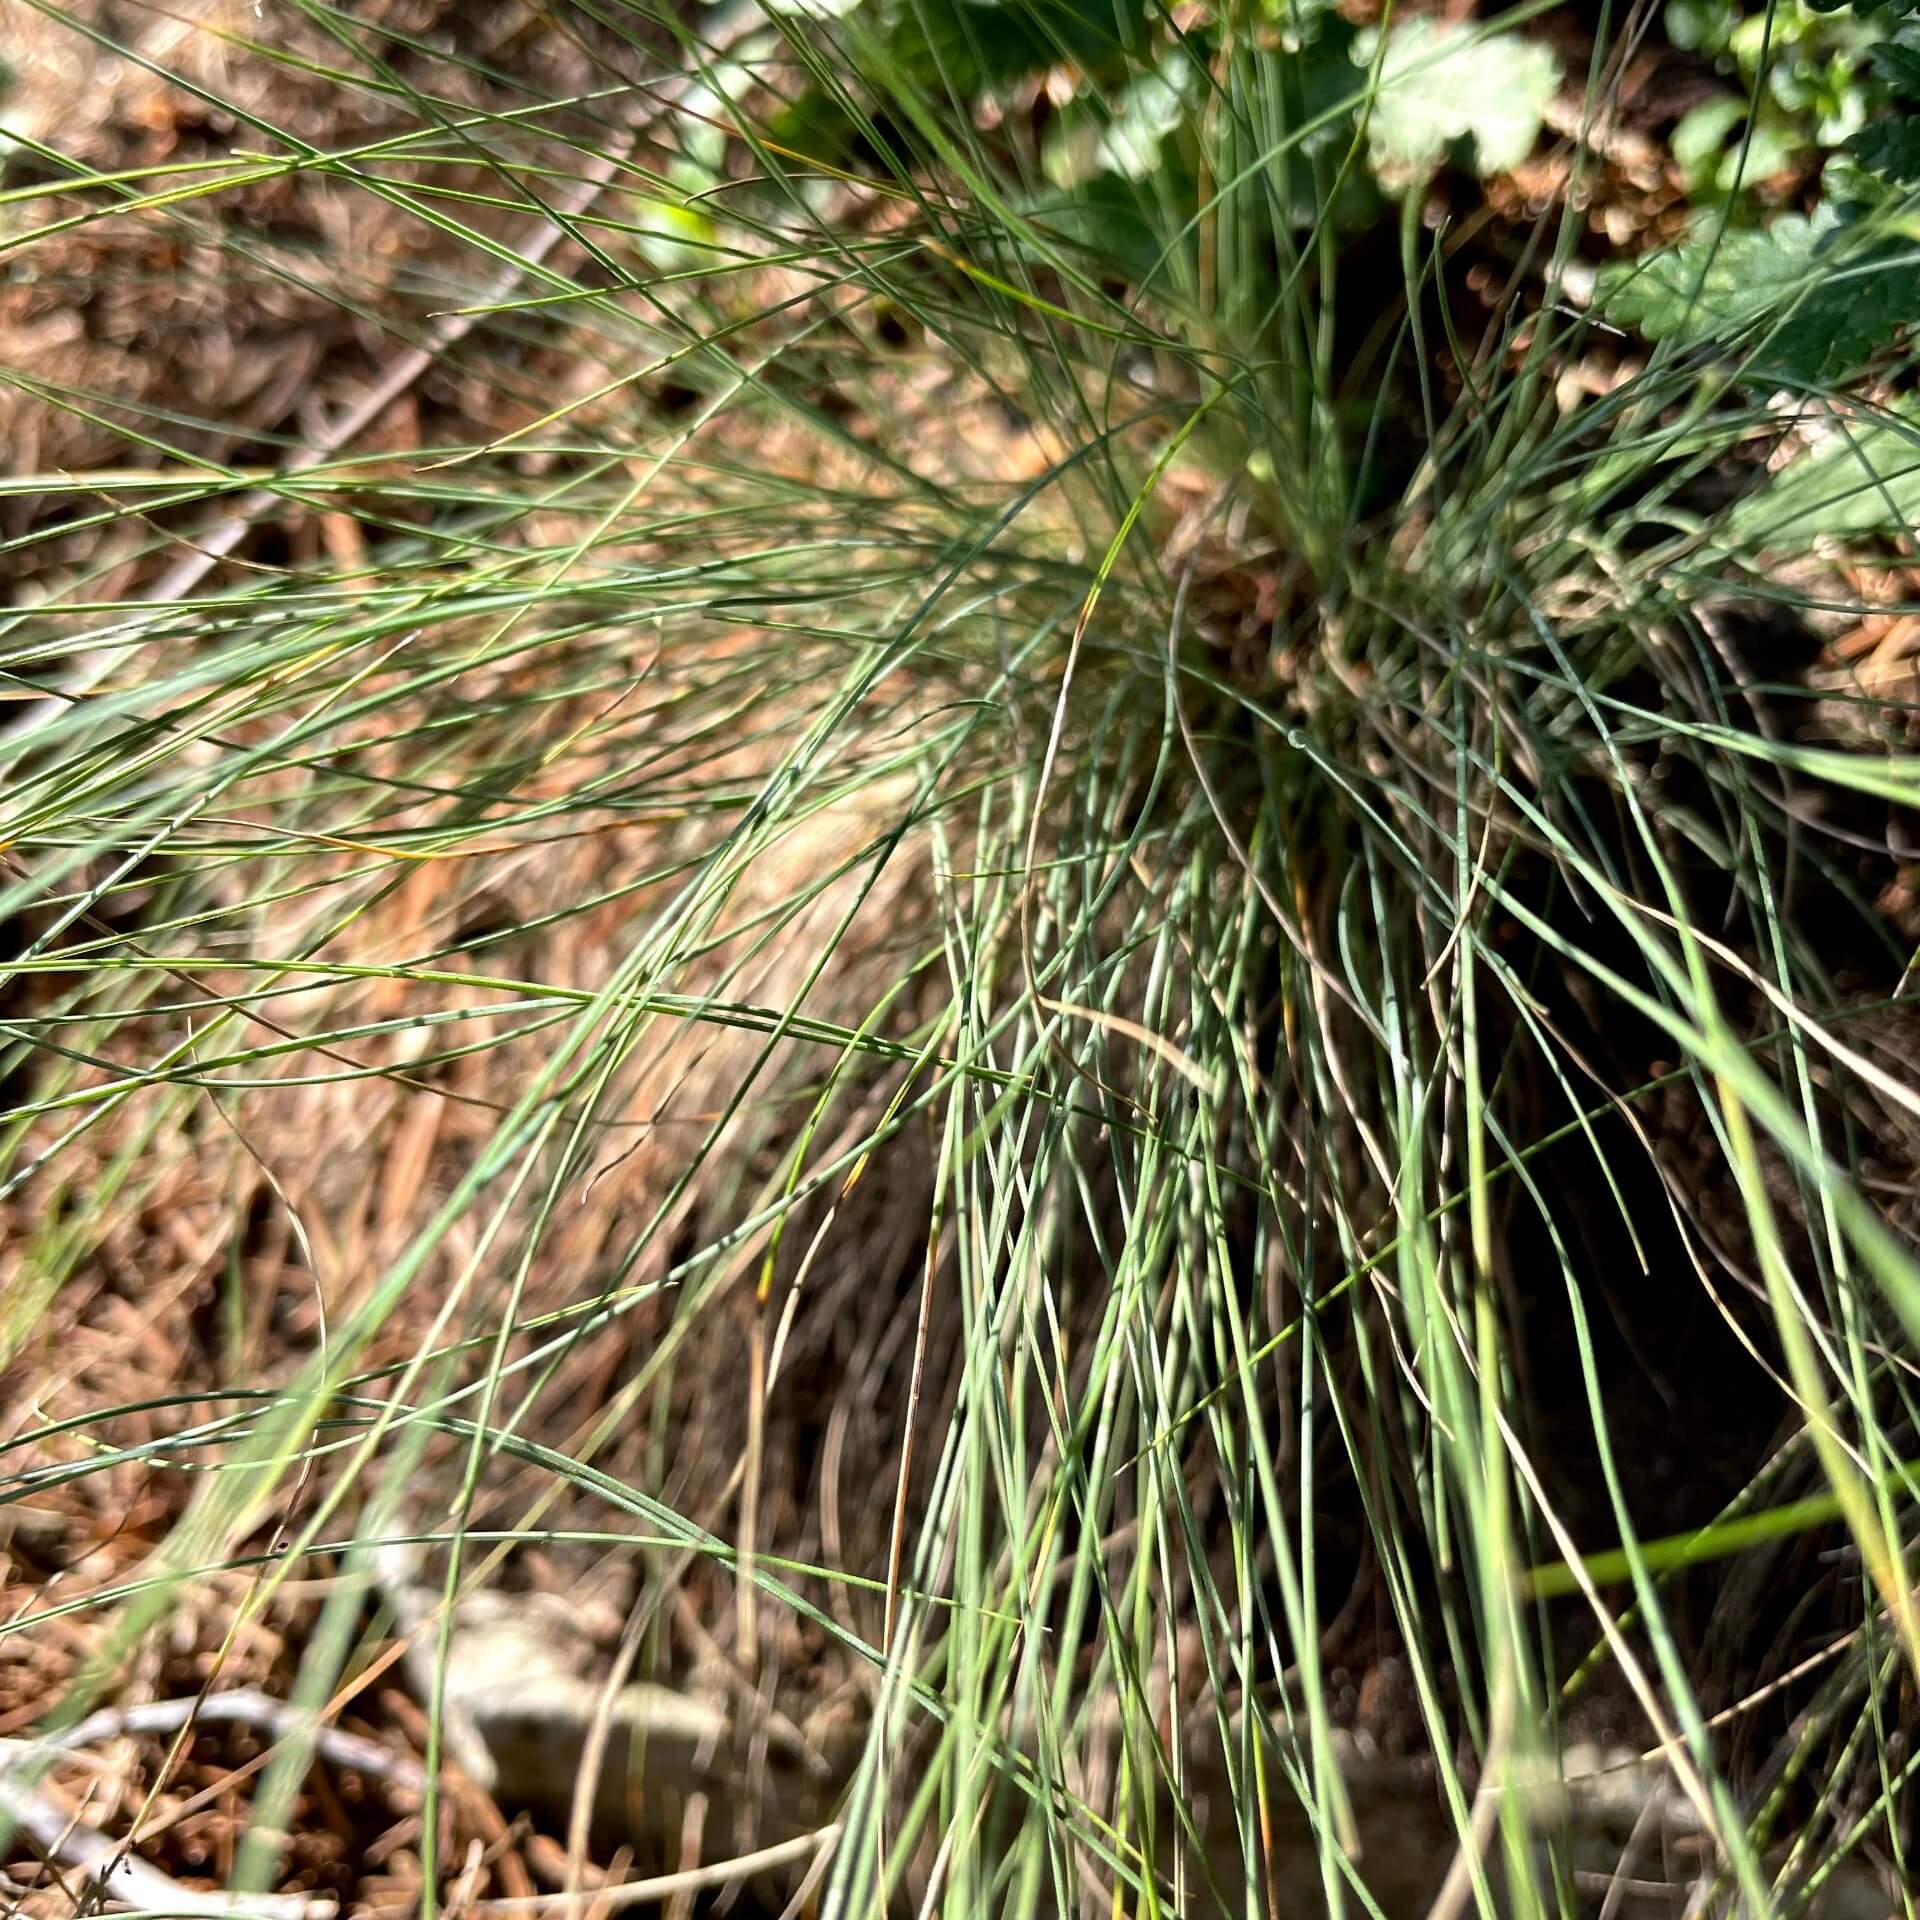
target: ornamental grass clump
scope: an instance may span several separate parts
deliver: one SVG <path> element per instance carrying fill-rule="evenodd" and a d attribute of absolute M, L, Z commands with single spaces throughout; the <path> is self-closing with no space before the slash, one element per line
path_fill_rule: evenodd
<path fill-rule="evenodd" d="M 1722 196 L 1677 240 L 1621 97 L 1650 18 L 1527 5 L 1488 17 L 878 0 L 746 11 L 394 5 L 30 14 L 0 188 L 17 323 L 88 351 L 5 377 L 21 432 L 6 493 L 4 1039 L 8 1493 L 66 1543 L 16 1607 L 22 1729 L 117 1700 L 171 1643 L 210 1687 L 244 1655 L 300 1705 L 372 1712 L 392 1622 L 381 1553 L 404 1536 L 443 1595 L 422 1754 L 443 1753 L 455 1601 L 478 1586 L 609 1591 L 611 1680 L 716 1687 L 730 1714 L 728 1833 L 670 1793 L 623 1836 L 665 1874 L 775 1845 L 766 1729 L 834 1813 L 738 1897 L 859 1913 L 1615 1913 L 1679 1890 L 1711 1912 L 1791 1913 L 1903 1872 L 1911 1807 L 1915 1082 L 1909 358 L 1890 299 L 1913 269 L 1902 181 L 1809 218 Z M 240 1893 L 298 1884 L 314 1725 L 299 1721 L 259 1771 L 224 1877 Z M 432 1771 L 398 1891 L 431 1911 L 476 1872 Z M 84 137 L 47 110 L 46 76 L 79 47 L 126 111 Z"/>

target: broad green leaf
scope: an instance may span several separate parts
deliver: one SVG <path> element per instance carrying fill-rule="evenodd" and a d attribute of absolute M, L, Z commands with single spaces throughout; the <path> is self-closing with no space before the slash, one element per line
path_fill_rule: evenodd
<path fill-rule="evenodd" d="M 1890 182 L 1904 184 L 1920 181 L 1920 120 L 1904 116 L 1879 121 L 1864 127 L 1847 142 L 1846 149 L 1860 166 Z"/>
<path fill-rule="evenodd" d="M 1537 139 L 1547 106 L 1560 82 L 1559 64 L 1550 49 L 1509 33 L 1486 34 L 1421 18 L 1389 31 L 1366 124 L 1373 165 L 1382 185 L 1396 190 L 1413 185 L 1436 170 L 1456 143 L 1472 140 L 1474 165 L 1483 175 L 1508 170 L 1524 160 Z M 1371 66 L 1380 45 L 1377 31 L 1358 36 L 1352 56 L 1360 65 Z"/>
<path fill-rule="evenodd" d="M 1691 190 L 1717 183 L 1729 139 L 1746 117 L 1746 103 L 1732 94 L 1715 94 L 1685 113 L 1670 137 L 1670 149 Z"/>
<path fill-rule="evenodd" d="M 1809 286 L 1816 234 L 1806 218 L 1788 215 L 1764 231 L 1727 231 L 1707 241 L 1689 242 L 1654 252 L 1638 261 L 1602 270 L 1598 292 L 1608 318 L 1657 342 L 1673 337 L 1684 342 L 1743 328 L 1783 308 Z"/>
<path fill-rule="evenodd" d="M 1891 41 L 1874 48 L 1870 61 L 1877 77 L 1901 105 L 1897 111 L 1860 129 L 1847 143 L 1847 150 L 1860 166 L 1892 183 L 1905 184 L 1920 181 L 1920 120 L 1910 103 L 1920 102 L 1920 50 L 1899 41 Z"/>
<path fill-rule="evenodd" d="M 1870 55 L 1870 63 L 1875 75 L 1895 97 L 1920 101 L 1920 50 L 1900 40 L 1889 40 L 1875 46 Z"/>
<path fill-rule="evenodd" d="M 1920 415 L 1908 409 L 1871 420 L 1848 420 L 1819 450 L 1790 465 L 1763 490 L 1736 505 L 1728 516 L 1728 530 L 1738 544 L 1755 548 L 1798 551 L 1832 536 L 1898 532 L 1920 522 Z"/>
<path fill-rule="evenodd" d="M 1657 252 L 1640 261 L 1602 272 L 1597 292 L 1601 308 L 1612 323 L 1635 330 L 1652 342 L 1723 343 L 1730 351 L 1751 352 L 1747 370 L 1756 378 L 1803 384 L 1836 379 L 1860 367 L 1920 311 L 1920 261 L 1909 250 L 1877 245 L 1846 250 L 1832 244 L 1838 228 L 1832 215 L 1785 216 L 1763 231 L 1731 231 Z"/>

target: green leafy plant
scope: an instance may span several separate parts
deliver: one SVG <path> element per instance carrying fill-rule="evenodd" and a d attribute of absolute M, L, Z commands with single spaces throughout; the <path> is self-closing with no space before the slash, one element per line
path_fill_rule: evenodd
<path fill-rule="evenodd" d="M 1672 149 L 1696 198 L 1712 201 L 1777 175 L 1811 152 L 1826 153 L 1844 147 L 1885 101 L 1869 58 L 1880 29 L 1851 11 L 1815 7 L 1806 0 L 1751 11 L 1732 0 L 1670 0 L 1665 16 L 1666 33 L 1675 46 L 1709 56 L 1739 83 L 1739 92 L 1714 96 L 1689 109 L 1672 136 Z"/>
<path fill-rule="evenodd" d="M 1613 319 L 1655 341 L 1729 348 L 1747 342 L 1741 368 L 1751 378 L 1804 387 L 1844 378 L 1862 368 L 1920 313 L 1920 258 L 1904 242 L 1883 240 L 1872 226 L 1854 226 L 1829 206 L 1813 217 L 1782 216 L 1765 229 L 1721 231 L 1610 270 L 1603 283 L 1606 310 Z"/>
<path fill-rule="evenodd" d="M 1811 33 L 1850 33 L 1847 110 L 1823 121 L 1820 140 L 1837 149 L 1825 172 L 1822 198 L 1813 216 L 1786 213 L 1755 229 L 1730 223 L 1731 207 L 1700 222 L 1700 236 L 1637 262 L 1613 265 L 1601 277 L 1601 302 L 1612 317 L 1654 341 L 1741 348 L 1749 375 L 1805 388 L 1855 374 L 1896 339 L 1920 311 L 1920 256 L 1913 245 L 1910 189 L 1920 180 L 1920 151 L 1914 145 L 1920 96 L 1920 56 L 1898 35 L 1883 39 L 1878 15 L 1899 15 L 1904 9 L 1865 7 L 1833 28 L 1841 8 L 1803 9 L 1783 19 L 1775 9 L 1728 29 L 1731 42 L 1752 54 L 1754 85 L 1792 69 L 1789 53 Z M 1741 113 L 1715 101 L 1693 111 L 1713 122 L 1683 123 L 1674 138 L 1682 160 L 1735 139 L 1715 177 L 1723 193 L 1765 175 L 1778 155 L 1766 134 L 1744 129 Z"/>

